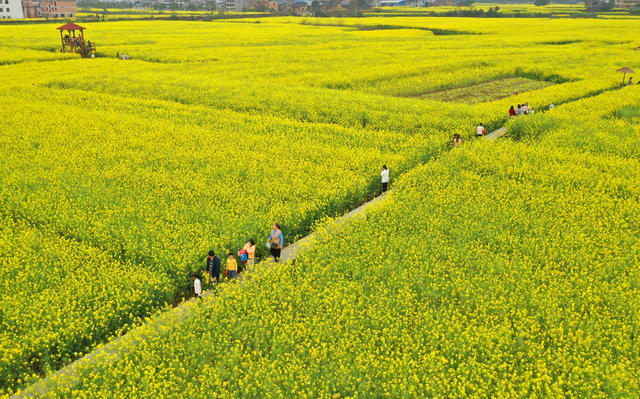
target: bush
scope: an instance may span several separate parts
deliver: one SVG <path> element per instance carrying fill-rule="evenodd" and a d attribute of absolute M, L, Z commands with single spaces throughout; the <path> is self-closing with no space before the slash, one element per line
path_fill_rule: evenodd
<path fill-rule="evenodd" d="M 550 116 L 545 114 L 536 114 L 532 115 L 522 115 L 512 120 L 508 126 L 507 133 L 508 136 L 516 140 L 529 139 L 535 139 L 544 132 L 548 132 L 555 129 L 559 126 L 559 121 Z"/>

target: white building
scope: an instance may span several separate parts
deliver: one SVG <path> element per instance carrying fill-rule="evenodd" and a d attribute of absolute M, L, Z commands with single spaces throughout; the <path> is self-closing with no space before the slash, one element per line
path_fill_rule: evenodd
<path fill-rule="evenodd" d="M 249 1 L 247 0 L 226 0 L 225 3 L 224 8 L 228 11 L 247 11 L 249 3 Z"/>
<path fill-rule="evenodd" d="M 23 17 L 22 0 L 0 0 L 0 19 L 22 19 Z"/>

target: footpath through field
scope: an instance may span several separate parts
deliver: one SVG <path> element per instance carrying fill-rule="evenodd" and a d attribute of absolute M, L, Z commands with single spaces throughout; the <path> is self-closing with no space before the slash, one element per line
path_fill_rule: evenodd
<path fill-rule="evenodd" d="M 145 340 L 145 336 L 139 335 L 135 328 L 129 332 L 95 349 L 78 360 L 44 378 L 11 397 L 14 398 L 26 398 L 43 396 L 47 394 L 50 386 L 58 380 L 63 381 L 65 386 L 74 386 L 79 383 L 82 375 L 81 370 L 88 370 L 88 366 L 93 362 L 99 362 L 103 364 L 109 364 L 117 360 L 120 354 L 135 345 L 139 342 Z M 148 325 L 160 334 L 171 331 L 175 322 L 184 322 L 194 315 L 195 297 L 183 302 L 174 308 L 158 315 L 151 320 Z M 256 264 L 256 269 L 266 270 L 285 263 L 292 263 L 303 249 L 321 239 L 316 232 L 312 233 L 290 244 L 282 250 L 280 264 L 269 260 Z M 326 226 L 326 231 L 331 235 L 337 234 L 344 229 L 349 221 L 358 217 L 365 217 L 368 210 L 385 199 L 388 193 L 383 193 L 364 204 L 336 219 Z M 244 273 L 238 275 L 237 279 L 232 284 L 245 284 L 251 281 L 251 273 Z M 228 284 L 224 283 L 214 289 L 207 290 L 203 294 L 203 300 L 215 294 L 219 289 L 225 289 Z"/>
<path fill-rule="evenodd" d="M 502 136 L 505 134 L 506 134 L 506 127 L 502 127 L 498 129 L 486 135 L 485 134 L 485 138 L 491 141 L 493 141 Z"/>
<path fill-rule="evenodd" d="M 74 386 L 80 382 L 81 374 L 80 369 L 88 370 L 87 365 L 97 361 L 108 364 L 117 360 L 121 352 L 135 345 L 145 337 L 136 335 L 135 327 L 131 332 L 116 338 L 92 351 L 79 359 L 53 373 L 12 396 L 12 398 L 25 398 L 43 396 L 48 392 L 48 388 L 57 380 L 64 381 L 65 385 Z M 184 301 L 174 308 L 158 315 L 148 323 L 158 333 L 168 332 L 176 322 L 183 322 L 193 315 L 193 308 L 196 298 Z M 275 263 L 271 261 L 263 261 L 255 265 L 256 269 L 269 269 L 281 264 L 293 262 L 303 249 L 319 240 L 316 231 L 312 233 L 298 240 L 283 248 L 281 255 L 280 263 Z M 345 228 L 347 222 L 357 217 L 364 217 L 370 208 L 382 202 L 386 197 L 387 193 L 383 193 L 362 205 L 331 222 L 325 229 L 331 235 L 337 234 Z M 506 128 L 502 127 L 486 135 L 487 139 L 494 140 L 506 133 Z M 251 273 L 245 273 L 238 274 L 236 284 L 246 284 L 250 279 Z M 208 290 L 203 293 L 203 299 L 216 294 L 217 290 L 226 288 L 222 285 L 213 289 Z"/>
<path fill-rule="evenodd" d="M 63 381 L 64 385 L 70 387 L 76 385 L 81 381 L 81 369 L 88 370 L 87 366 L 94 362 L 109 364 L 117 360 L 120 354 L 128 348 L 135 346 L 137 342 L 145 340 L 145 336 L 139 334 L 137 328 L 133 328 L 130 332 L 114 339 L 107 343 L 95 349 L 81 358 L 51 374 L 12 396 L 11 398 L 20 398 L 39 397 L 47 394 L 50 386 L 57 380 Z M 195 298 L 192 298 L 181 303 L 173 309 L 161 313 L 150 320 L 147 325 L 159 333 L 169 332 L 176 322 L 183 322 L 194 315 Z M 255 265 L 256 270 L 266 270 L 282 264 L 293 262 L 304 248 L 320 240 L 316 232 L 312 233 L 292 243 L 282 250 L 280 264 L 265 260 Z M 348 222 L 357 217 L 364 217 L 369 209 L 385 200 L 387 194 L 384 193 L 331 222 L 326 228 L 329 235 L 334 235 L 343 230 Z M 486 140 L 493 141 L 507 133 L 507 128 L 504 126 L 484 136 Z M 245 284 L 251 281 L 251 273 L 244 272 L 231 284 Z M 203 293 L 203 299 L 211 296 L 220 290 L 226 288 L 229 284 L 222 284 Z"/>

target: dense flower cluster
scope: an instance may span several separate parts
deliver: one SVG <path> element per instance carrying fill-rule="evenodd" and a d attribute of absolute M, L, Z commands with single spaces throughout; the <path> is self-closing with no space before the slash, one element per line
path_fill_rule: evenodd
<path fill-rule="evenodd" d="M 0 258 L 2 297 L 0 304 L 0 386 L 11 386 L 39 378 L 40 374 L 50 372 L 93 348 L 93 343 L 132 323 L 136 315 L 149 313 L 170 299 L 171 281 L 149 273 L 129 263 L 124 264 L 115 260 L 99 249 L 5 217 L 0 225 Z"/>

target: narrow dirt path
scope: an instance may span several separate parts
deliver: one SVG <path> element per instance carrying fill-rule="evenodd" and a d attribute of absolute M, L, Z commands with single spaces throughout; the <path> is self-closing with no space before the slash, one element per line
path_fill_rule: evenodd
<path fill-rule="evenodd" d="M 345 228 L 345 223 L 358 216 L 364 216 L 371 207 L 383 201 L 386 197 L 386 193 L 384 193 L 364 204 L 331 222 L 331 223 L 327 228 L 331 235 L 337 234 Z M 285 263 L 293 261 L 297 256 L 305 247 L 310 245 L 317 241 L 317 234 L 314 232 L 300 239 L 283 249 L 281 256 L 281 262 Z"/>
<path fill-rule="evenodd" d="M 42 379 L 10 398 L 21 398 L 38 397 L 47 394 L 49 386 L 57 380 L 63 381 L 66 386 L 74 386 L 80 382 L 82 375 L 79 371 L 93 362 L 97 362 L 109 364 L 117 360 L 120 354 L 140 341 L 145 340 L 144 336 L 137 334 L 139 329 L 135 328 L 128 333 L 114 339 L 90 352 L 72 363 Z M 182 322 L 193 316 L 195 297 L 181 303 L 177 306 L 156 316 L 148 323 L 156 332 L 161 333 L 172 330 L 174 324 Z M 255 265 L 255 270 L 275 267 L 282 264 L 293 262 L 296 258 L 305 248 L 318 242 L 319 238 L 316 232 L 312 233 L 298 240 L 283 248 L 281 255 L 280 263 L 265 261 L 260 262 Z M 382 202 L 386 197 L 387 193 L 383 193 L 331 222 L 326 228 L 330 235 L 335 235 L 344 229 L 349 221 L 358 217 L 364 217 L 370 208 Z M 492 141 L 506 134 L 506 127 L 502 127 L 484 136 L 486 139 Z M 226 283 L 221 283 L 220 285 L 203 293 L 203 299 L 213 296 L 221 289 L 225 289 Z M 236 284 L 244 284 L 251 280 L 251 273 L 240 273 L 237 279 Z"/>
<path fill-rule="evenodd" d="M 51 385 L 58 381 L 64 381 L 64 386 L 75 386 L 80 383 L 82 376 L 81 369 L 87 370 L 90 363 L 110 364 L 116 361 L 120 354 L 146 339 L 146 334 L 142 334 L 135 328 L 128 333 L 116 338 L 92 351 L 81 358 L 44 378 L 11 397 L 12 398 L 26 398 L 43 396 L 47 394 Z M 174 308 L 161 313 L 150 320 L 146 325 L 160 334 L 171 331 L 176 323 L 183 322 L 194 316 L 195 297 L 184 301 Z M 293 262 L 304 248 L 320 240 L 316 231 L 298 240 L 283 248 L 279 264 L 269 260 L 260 262 L 254 266 L 256 270 L 272 268 L 284 264 Z M 337 234 L 347 226 L 347 222 L 358 217 L 364 217 L 369 209 L 384 200 L 388 194 L 384 193 L 331 222 L 326 228 L 331 235 Z M 221 283 L 220 285 L 203 293 L 203 300 L 216 300 L 216 293 L 220 290 L 225 289 L 229 283 Z M 239 274 L 236 284 L 247 284 L 251 279 L 251 273 L 246 273 Z"/>
<path fill-rule="evenodd" d="M 47 394 L 50 386 L 57 380 L 63 381 L 66 386 L 74 386 L 81 382 L 82 375 L 80 369 L 87 370 L 87 366 L 93 362 L 97 362 L 109 364 L 116 361 L 121 353 L 134 346 L 145 338 L 135 328 L 128 333 L 114 339 L 103 345 L 96 348 L 84 356 L 15 394 L 10 398 L 22 398 L 39 397 Z M 193 316 L 195 297 L 181 303 L 177 306 L 156 316 L 147 323 L 158 333 L 169 332 L 175 323 L 183 322 Z M 298 240 L 283 248 L 279 264 L 271 261 L 261 261 L 254 266 L 254 270 L 270 268 L 295 261 L 296 257 L 307 247 L 319 241 L 316 231 Z M 331 222 L 325 229 L 332 235 L 337 234 L 345 228 L 348 221 L 358 217 L 364 217 L 370 208 L 382 202 L 386 197 L 388 193 L 383 193 Z M 224 289 L 228 283 L 222 283 L 216 287 L 203 292 L 203 299 L 214 296 L 219 290 Z M 486 135 L 485 139 L 494 140 L 506 134 L 506 128 L 502 127 Z M 236 284 L 245 284 L 251 280 L 251 273 L 240 273 L 237 279 Z"/>
<path fill-rule="evenodd" d="M 485 138 L 488 140 L 493 141 L 502 136 L 505 134 L 506 134 L 506 127 L 502 127 L 492 132 L 485 135 Z"/>
<path fill-rule="evenodd" d="M 141 341 L 146 339 L 144 335 L 140 334 L 138 328 L 135 328 L 128 333 L 98 347 L 83 357 L 42 379 L 10 398 L 18 398 L 40 397 L 48 393 L 48 387 L 57 380 L 64 381 L 65 386 L 76 386 L 82 379 L 78 369 L 95 361 L 109 364 L 117 360 L 119 354 Z M 181 303 L 177 306 L 154 317 L 148 324 L 159 333 L 171 330 L 176 322 L 181 322 L 193 316 L 193 307 L 196 300 L 192 298 Z M 304 248 L 318 241 L 317 233 L 312 233 L 294 242 L 282 250 L 280 264 L 265 260 L 255 265 L 256 269 L 272 268 L 282 264 L 293 262 Z M 336 219 L 326 228 L 330 235 L 334 235 L 342 231 L 349 220 L 358 217 L 363 217 L 371 207 L 383 201 L 386 197 L 386 192 L 366 203 Z M 486 139 L 492 141 L 506 134 L 507 130 L 504 126 L 485 135 Z M 236 284 L 244 284 L 251 280 L 251 274 L 243 273 L 238 276 Z M 226 283 L 203 293 L 203 299 L 214 295 L 218 290 L 225 289 Z"/>

